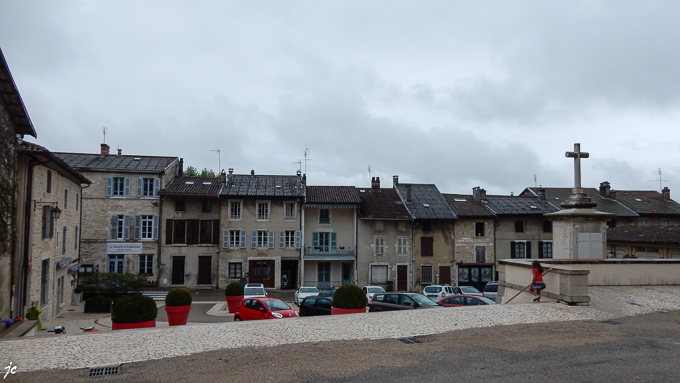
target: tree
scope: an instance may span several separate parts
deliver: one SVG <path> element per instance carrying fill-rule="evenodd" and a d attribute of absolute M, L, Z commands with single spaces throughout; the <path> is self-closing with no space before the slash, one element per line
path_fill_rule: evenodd
<path fill-rule="evenodd" d="M 184 172 L 183 171 L 183 176 L 192 177 L 201 177 L 206 178 L 210 177 L 214 178 L 217 177 L 217 176 L 214 171 L 207 168 L 203 168 L 203 169 L 199 174 L 198 169 L 192 166 L 188 166 Z"/>
<path fill-rule="evenodd" d="M 184 169 L 183 176 L 185 176 L 194 177 L 199 176 L 198 172 L 196 168 L 192 166 L 188 166 L 186 169 L 185 171 Z"/>
<path fill-rule="evenodd" d="M 199 177 L 216 177 L 215 171 L 204 168 L 200 174 Z"/>

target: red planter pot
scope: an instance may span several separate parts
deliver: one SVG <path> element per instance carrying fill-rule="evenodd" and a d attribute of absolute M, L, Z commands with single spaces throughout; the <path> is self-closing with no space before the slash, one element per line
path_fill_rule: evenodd
<path fill-rule="evenodd" d="M 366 308 L 352 309 L 345 309 L 333 307 L 331 307 L 331 314 L 334 315 L 345 314 L 366 313 Z"/>
<path fill-rule="evenodd" d="M 186 325 L 191 307 L 191 305 L 177 306 L 167 306 L 166 304 L 165 309 L 170 327 L 171 326 Z"/>
<path fill-rule="evenodd" d="M 112 330 L 121 330 L 130 329 L 143 328 L 156 327 L 156 321 L 155 319 L 151 321 L 132 323 L 121 323 L 113 322 L 112 325 Z"/>
<path fill-rule="evenodd" d="M 238 306 L 240 304 L 244 297 L 243 295 L 239 296 L 226 296 L 226 300 L 228 305 L 229 313 L 235 313 Z"/>

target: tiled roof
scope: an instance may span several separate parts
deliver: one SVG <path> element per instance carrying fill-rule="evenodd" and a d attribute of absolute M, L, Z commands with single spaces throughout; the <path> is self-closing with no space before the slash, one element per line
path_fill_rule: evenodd
<path fill-rule="evenodd" d="M 495 217 L 495 214 L 485 207 L 483 203 L 474 201 L 474 197 L 471 195 L 449 194 L 443 194 L 451 209 L 458 217 Z"/>
<path fill-rule="evenodd" d="M 607 230 L 607 242 L 621 242 L 659 244 L 680 245 L 680 225 L 661 226 L 661 225 L 632 225 L 628 226 L 619 226 Z"/>
<path fill-rule="evenodd" d="M 654 191 L 628 191 L 616 190 L 616 200 L 618 201 L 639 215 L 667 215 L 680 214 L 680 204 L 672 200 L 667 200 L 662 197 L 661 193 Z"/>
<path fill-rule="evenodd" d="M 619 217 L 635 217 L 638 215 L 616 200 L 602 197 L 599 193 L 599 190 L 594 188 L 583 188 L 583 192 L 597 205 L 594 209 L 602 212 L 615 214 Z M 548 187 L 544 188 L 546 195 L 546 200 L 559 208 L 561 203 L 566 201 L 572 193 L 572 188 L 552 188 Z M 525 189 L 521 194 L 526 196 L 529 195 L 537 196 L 537 190 L 541 188 L 530 188 Z"/>
<path fill-rule="evenodd" d="M 174 161 L 178 161 L 178 157 L 135 156 L 131 155 L 123 155 L 119 156 L 115 155 L 102 156 L 98 154 L 66 153 L 58 153 L 54 153 L 61 158 L 71 166 L 80 171 L 110 171 L 140 173 L 156 173 L 166 170 Z"/>
<path fill-rule="evenodd" d="M 258 197 L 258 196 L 267 197 L 303 197 L 305 192 L 304 184 L 300 184 L 297 176 L 269 175 L 249 175 L 233 174 L 229 176 L 231 180 L 222 189 L 219 195 L 223 196 Z"/>
<path fill-rule="evenodd" d="M 176 177 L 164 188 L 160 190 L 159 194 L 164 195 L 189 196 L 193 195 L 198 196 L 219 196 L 219 193 L 222 186 L 221 182 L 221 178 L 195 177 Z"/>
<path fill-rule="evenodd" d="M 412 215 L 413 219 L 456 219 L 456 216 L 449 206 L 447 202 L 434 184 L 400 184 L 396 186 L 399 194 L 404 202 L 406 207 Z M 409 186 L 411 189 L 411 202 L 407 201 L 407 190 Z"/>
<path fill-rule="evenodd" d="M 365 219 L 401 220 L 411 220 L 411 216 L 401 200 L 395 189 L 387 188 L 382 188 L 376 191 L 371 188 L 358 188 L 361 201 L 359 217 Z"/>
<path fill-rule="evenodd" d="M 328 203 L 333 204 L 357 204 L 361 203 L 358 190 L 353 186 L 307 186 L 305 203 L 310 204 Z"/>
<path fill-rule="evenodd" d="M 91 184 L 91 181 L 77 171 L 61 159 L 45 148 L 37 144 L 25 141 L 21 141 L 18 147 L 18 152 L 31 156 L 40 156 L 47 159 L 58 166 L 60 168 L 64 170 L 77 180 L 80 184 Z"/>
<path fill-rule="evenodd" d="M 548 213 L 556 212 L 560 210 L 551 203 L 544 201 L 540 202 L 537 198 L 518 196 L 487 196 L 484 205 L 493 212 L 498 215 L 540 215 Z"/>
<path fill-rule="evenodd" d="M 7 107 L 8 113 L 15 125 L 17 134 L 29 135 L 38 138 L 36 133 L 24 104 L 17 88 L 15 84 L 8 65 L 0 48 L 0 100 Z"/>

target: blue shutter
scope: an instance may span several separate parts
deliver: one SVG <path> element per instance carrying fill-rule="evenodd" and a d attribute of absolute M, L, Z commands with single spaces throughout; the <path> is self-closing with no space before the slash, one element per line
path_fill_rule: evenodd
<path fill-rule="evenodd" d="M 152 236 L 153 240 L 158 240 L 159 234 L 158 236 L 159 228 L 159 216 L 154 214 L 153 219 Z"/>
<path fill-rule="evenodd" d="M 139 240 L 141 237 L 141 215 L 135 215 L 134 218 L 134 238 L 135 240 Z"/>
<path fill-rule="evenodd" d="M 107 177 L 106 182 L 106 196 L 109 197 L 113 195 L 113 177 Z"/>
<path fill-rule="evenodd" d="M 317 250 L 317 249 L 319 246 L 319 232 L 313 232 L 313 242 L 312 247 L 313 245 L 313 250 Z"/>
<path fill-rule="evenodd" d="M 161 185 L 161 180 L 160 178 L 156 178 L 155 180 L 154 178 L 153 191 L 153 195 L 154 197 L 158 197 L 158 193 L 160 189 Z"/>
<path fill-rule="evenodd" d="M 223 248 L 229 248 L 229 230 L 223 230 L 223 245 L 222 243 Z"/>
<path fill-rule="evenodd" d="M 257 232 L 258 231 L 255 230 L 251 231 L 251 248 L 257 248 Z"/>
<path fill-rule="evenodd" d="M 274 249 L 275 245 L 274 246 L 275 238 L 275 231 L 271 230 L 269 231 L 268 232 L 268 248 L 270 249 Z"/>
<path fill-rule="evenodd" d="M 110 239 L 117 239 L 117 230 L 118 216 L 116 215 L 111 215 L 110 222 Z"/>
<path fill-rule="evenodd" d="M 332 232 L 330 233 L 331 243 L 331 252 L 333 252 L 337 251 L 337 234 L 336 232 Z"/>
<path fill-rule="evenodd" d="M 143 194 L 143 178 L 137 178 L 136 188 L 137 190 L 137 197 L 141 197 Z"/>
<path fill-rule="evenodd" d="M 281 230 L 280 232 L 279 230 L 279 246 L 281 249 L 285 248 L 285 231 Z"/>
<path fill-rule="evenodd" d="M 246 239 L 247 231 L 245 230 L 241 230 L 240 235 L 240 248 L 245 249 L 246 247 Z"/>
<path fill-rule="evenodd" d="M 295 232 L 295 247 L 296 249 L 300 249 L 301 247 L 301 230 L 300 232 L 299 230 Z"/>
<path fill-rule="evenodd" d="M 130 190 L 131 186 L 130 183 L 130 179 L 129 177 L 125 177 L 124 180 L 124 195 L 125 197 L 129 197 L 130 195 Z"/>
<path fill-rule="evenodd" d="M 130 228 L 130 217 L 129 215 L 125 215 L 124 217 L 123 232 L 123 239 L 128 240 L 129 240 Z"/>

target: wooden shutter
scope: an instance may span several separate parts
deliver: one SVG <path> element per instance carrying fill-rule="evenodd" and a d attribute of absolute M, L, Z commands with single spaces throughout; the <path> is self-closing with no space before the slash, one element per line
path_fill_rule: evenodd
<path fill-rule="evenodd" d="M 330 235 L 330 248 L 332 252 L 338 251 L 337 250 L 337 233 L 335 232 L 331 232 Z"/>
<path fill-rule="evenodd" d="M 219 243 L 220 219 L 214 219 L 212 223 L 212 244 L 218 245 Z"/>
<path fill-rule="evenodd" d="M 110 239 L 117 239 L 117 230 L 118 216 L 116 215 L 111 215 L 110 220 Z"/>
<path fill-rule="evenodd" d="M 516 258 L 516 252 L 515 245 L 515 241 L 511 241 L 510 244 L 511 248 L 510 250 L 511 254 L 511 258 Z"/>
<path fill-rule="evenodd" d="M 166 231 L 165 236 L 166 234 L 166 239 L 165 243 L 168 244 L 172 244 L 173 242 L 173 225 L 174 227 L 173 219 L 166 219 Z"/>
<path fill-rule="evenodd" d="M 247 248 L 246 243 L 247 243 L 246 241 L 247 231 L 245 230 L 241 230 L 240 235 L 240 248 L 244 249 Z"/>
<path fill-rule="evenodd" d="M 155 180 L 154 178 L 154 183 L 153 188 L 154 186 L 153 195 L 155 197 L 157 197 L 160 189 L 161 184 L 161 180 L 160 178 L 156 178 Z"/>
<path fill-rule="evenodd" d="M 313 240 L 312 238 L 313 244 L 313 250 L 317 250 L 317 249 L 319 246 L 319 232 L 313 232 Z"/>
<path fill-rule="evenodd" d="M 279 248 L 281 249 L 285 248 L 285 231 L 281 230 L 280 232 L 279 230 Z"/>
<path fill-rule="evenodd" d="M 228 249 L 229 247 L 229 230 L 223 230 L 222 233 L 222 248 L 224 249 Z"/>
<path fill-rule="evenodd" d="M 434 255 L 433 246 L 433 237 L 421 237 L 421 256 L 432 256 Z"/>
<path fill-rule="evenodd" d="M 526 251 L 526 257 L 527 259 L 531 258 L 531 243 L 532 242 L 528 241 L 524 244 L 526 244 L 525 253 Z"/>
<path fill-rule="evenodd" d="M 538 258 L 542 258 L 544 257 L 543 248 L 543 241 L 538 241 Z"/>
<path fill-rule="evenodd" d="M 257 232 L 258 231 L 255 230 L 251 231 L 251 248 L 257 248 Z"/>
<path fill-rule="evenodd" d="M 134 238 L 135 240 L 139 240 L 141 237 L 141 215 L 135 215 L 134 218 Z"/>
<path fill-rule="evenodd" d="M 137 197 L 141 197 L 143 194 L 143 178 L 137 178 L 136 188 L 137 190 Z"/>
<path fill-rule="evenodd" d="M 130 239 L 130 217 L 129 215 L 125 215 L 124 217 L 123 234 L 123 239 L 128 240 Z"/>
<path fill-rule="evenodd" d="M 271 230 L 269 231 L 268 232 L 268 239 L 267 244 L 269 249 L 274 249 L 275 245 L 274 243 L 275 241 L 275 231 Z"/>
<path fill-rule="evenodd" d="M 159 227 L 159 217 L 158 215 L 154 215 L 153 217 L 152 230 L 152 239 L 154 240 L 158 240 L 159 234 L 158 235 Z"/>
<path fill-rule="evenodd" d="M 107 177 L 106 182 L 106 196 L 109 197 L 113 195 L 113 177 Z"/>
<path fill-rule="evenodd" d="M 299 230 L 295 232 L 295 247 L 296 249 L 300 249 L 301 247 L 301 230 L 300 232 Z"/>
<path fill-rule="evenodd" d="M 190 219 L 188 220 L 187 221 L 187 237 L 186 243 L 189 244 L 198 244 L 199 242 L 199 227 L 200 223 L 199 220 L 195 219 Z"/>
<path fill-rule="evenodd" d="M 129 177 L 125 177 L 124 180 L 124 195 L 125 197 L 129 197 L 130 195 L 131 184 L 130 179 Z"/>

